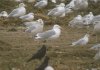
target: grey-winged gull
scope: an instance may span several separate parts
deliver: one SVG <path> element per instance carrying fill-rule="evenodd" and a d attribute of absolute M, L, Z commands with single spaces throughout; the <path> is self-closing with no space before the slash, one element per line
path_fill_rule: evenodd
<path fill-rule="evenodd" d="M 87 44 L 89 40 L 89 34 L 86 34 L 84 37 L 74 42 L 73 42 L 71 46 L 82 45 L 82 46 Z"/>
<path fill-rule="evenodd" d="M 55 39 L 56 39 L 60 36 L 61 32 L 61 27 L 59 25 L 55 24 L 52 29 L 41 33 L 37 33 L 36 37 L 35 38 L 35 39 L 40 40 L 45 40 L 50 39 L 48 40 Z"/>
<path fill-rule="evenodd" d="M 27 29 L 26 28 L 25 32 L 32 33 L 34 35 L 43 31 L 43 29 L 44 23 L 42 19 L 39 19 L 33 22 L 29 22 L 29 24 L 27 21 L 26 25 Z"/>
<path fill-rule="evenodd" d="M 27 27 L 31 27 L 30 26 L 38 24 L 38 21 L 40 23 L 44 23 L 42 19 L 39 19 L 35 21 L 25 22 L 24 21 L 24 25 Z"/>
<path fill-rule="evenodd" d="M 50 16 L 59 17 L 64 17 L 65 15 L 65 4 L 64 3 L 60 3 L 60 4 L 56 6 L 57 7 L 53 9 L 48 12 L 49 17 Z"/>
<path fill-rule="evenodd" d="M 14 9 L 9 15 L 9 17 L 18 17 L 22 16 L 26 14 L 25 4 L 24 3 L 20 3 L 18 8 Z"/>
<path fill-rule="evenodd" d="M 46 7 L 48 3 L 48 0 L 42 0 L 38 2 L 33 6 L 40 8 Z"/>
<path fill-rule="evenodd" d="M 68 25 L 69 26 L 73 28 L 73 27 L 82 28 L 83 26 L 83 20 L 81 15 L 78 15 L 70 21 Z"/>
<path fill-rule="evenodd" d="M 88 14 L 83 17 L 83 21 L 85 25 L 89 25 L 92 24 L 92 19 L 93 21 L 94 16 L 92 12 L 88 12 L 90 13 Z"/>
<path fill-rule="evenodd" d="M 75 0 L 74 3 L 75 7 L 72 9 L 77 10 L 82 10 L 87 8 L 88 6 L 88 0 Z"/>
<path fill-rule="evenodd" d="M 30 13 L 23 16 L 20 16 L 19 18 L 25 21 L 32 21 L 34 18 L 34 13 Z"/>
<path fill-rule="evenodd" d="M 74 8 L 75 7 L 74 2 L 76 0 L 71 0 L 69 4 L 66 5 L 66 8 Z"/>

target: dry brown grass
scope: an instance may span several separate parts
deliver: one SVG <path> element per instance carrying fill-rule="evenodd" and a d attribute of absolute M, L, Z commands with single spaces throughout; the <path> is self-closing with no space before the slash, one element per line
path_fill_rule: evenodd
<path fill-rule="evenodd" d="M 73 29 L 66 26 L 62 26 L 62 33 L 60 38 L 54 41 L 49 41 L 46 43 L 48 50 L 47 49 L 47 54 L 50 58 L 50 65 L 52 65 L 55 69 L 56 70 L 84 70 L 92 68 L 99 68 L 100 66 L 100 62 L 94 61 L 93 58 L 96 52 L 92 50 L 89 50 L 90 47 L 94 44 L 95 44 L 95 37 L 90 37 L 90 43 L 85 46 L 78 46 L 72 47 L 69 45 L 71 42 L 76 40 L 83 36 L 86 32 L 86 29 Z M 36 50 L 43 44 L 37 41 L 33 41 L 35 40 L 31 38 L 31 34 L 26 34 L 28 33 L 23 32 L 23 30 L 22 30 L 17 27 L 15 28 L 19 31 L 13 32 L 8 32 L 9 28 L 11 28 L 12 27 L 5 28 L 5 27 L 0 30 L 0 61 L 0 70 L 11 70 L 12 68 L 16 68 L 22 70 L 33 70 L 42 62 L 35 60 L 27 64 L 25 64 L 25 63 L 29 57 L 30 58 L 32 54 L 36 52 Z M 53 26 L 49 25 L 48 25 L 44 27 L 46 30 L 51 28 Z M 92 28 L 90 28 L 90 33 L 92 32 Z"/>

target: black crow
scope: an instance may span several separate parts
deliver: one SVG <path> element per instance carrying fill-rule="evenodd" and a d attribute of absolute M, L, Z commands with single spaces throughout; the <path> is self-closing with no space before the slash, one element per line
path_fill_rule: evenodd
<path fill-rule="evenodd" d="M 46 52 L 46 46 L 44 45 L 43 44 L 42 48 L 41 48 L 34 54 L 33 55 L 27 62 L 30 62 L 31 60 L 38 59 L 40 60 L 45 56 Z"/>
<path fill-rule="evenodd" d="M 41 64 L 41 65 L 36 68 L 35 70 L 43 70 L 48 66 L 49 58 L 47 55 L 44 60 Z"/>

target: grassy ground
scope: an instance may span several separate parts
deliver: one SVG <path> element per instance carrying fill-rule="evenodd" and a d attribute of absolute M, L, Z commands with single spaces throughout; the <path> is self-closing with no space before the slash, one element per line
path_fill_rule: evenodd
<path fill-rule="evenodd" d="M 58 39 L 54 41 L 49 41 L 46 43 L 48 50 L 47 49 L 47 54 L 50 58 L 50 65 L 52 65 L 55 69 L 56 70 L 84 70 L 94 68 L 99 68 L 100 66 L 100 62 L 94 60 L 93 58 L 96 52 L 97 51 L 90 50 L 88 49 L 96 43 L 95 41 L 95 37 L 92 37 L 91 35 L 89 43 L 85 46 L 79 46 L 71 47 L 69 44 L 74 41 L 78 39 L 83 36 L 86 32 L 86 29 L 76 29 L 70 28 L 66 26 L 61 26 L 63 27 L 61 37 Z M 28 34 L 23 31 L 24 30 L 16 26 L 17 31 L 13 32 L 8 30 L 12 27 L 6 27 L 8 28 L 2 27 L 0 27 L 1 28 L 0 31 L 0 70 L 14 70 L 11 68 L 15 68 L 21 70 L 33 70 L 42 62 L 35 60 L 31 62 L 26 64 L 26 62 L 32 55 L 32 54 L 36 52 L 36 50 L 40 48 L 42 44 L 41 42 L 35 41 L 31 38 L 31 34 Z M 44 27 L 46 30 L 51 28 L 53 26 L 49 25 L 48 25 Z M 92 28 L 90 28 L 90 33 L 92 33 Z"/>

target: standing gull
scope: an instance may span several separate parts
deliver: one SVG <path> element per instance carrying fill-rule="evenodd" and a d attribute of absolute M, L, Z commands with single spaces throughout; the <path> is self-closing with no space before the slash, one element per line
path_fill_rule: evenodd
<path fill-rule="evenodd" d="M 56 39 L 60 36 L 61 32 L 60 28 L 62 28 L 58 25 L 56 23 L 53 27 L 53 29 L 40 33 L 37 33 L 36 37 L 35 38 L 35 39 L 40 40 L 45 40 L 50 39 L 48 40 L 55 39 Z"/>
<path fill-rule="evenodd" d="M 25 4 L 24 3 L 20 3 L 18 8 L 14 9 L 9 15 L 9 17 L 18 17 L 22 16 L 26 14 Z"/>
<path fill-rule="evenodd" d="M 84 37 L 74 42 L 73 42 L 71 46 L 80 45 L 86 45 L 88 43 L 89 39 L 89 34 L 86 34 Z"/>

